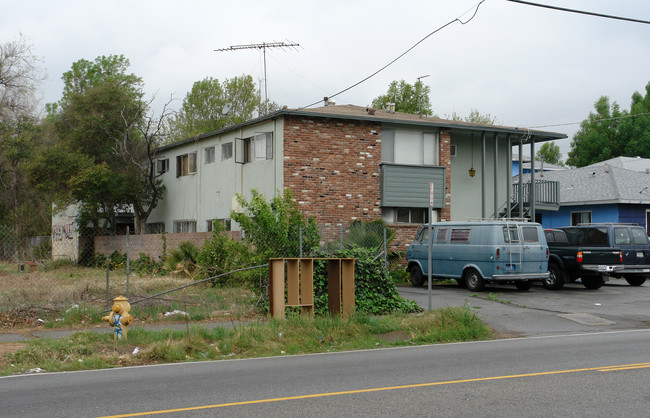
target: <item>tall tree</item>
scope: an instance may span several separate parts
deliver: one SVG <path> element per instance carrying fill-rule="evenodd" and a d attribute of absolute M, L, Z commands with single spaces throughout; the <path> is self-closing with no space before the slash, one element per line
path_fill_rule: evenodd
<path fill-rule="evenodd" d="M 42 187 L 56 192 L 57 201 L 62 204 L 81 203 L 84 218 L 92 221 L 97 233 L 115 225 L 113 219 L 116 208 L 131 206 L 135 213 L 135 233 L 142 233 L 149 213 L 157 204 L 165 190 L 155 171 L 153 161 L 154 150 L 160 143 L 160 129 L 167 115 L 165 110 L 158 120 L 149 114 L 150 103 L 143 99 L 141 78 L 127 72 L 130 63 L 123 55 L 99 56 L 94 62 L 82 60 L 75 62 L 71 70 L 63 74 L 64 86 L 62 98 L 57 104 L 48 106 L 49 116 L 57 141 L 36 158 L 32 172 L 34 181 Z"/>
<path fill-rule="evenodd" d="M 645 85 L 645 95 L 635 91 L 632 97 L 630 110 L 621 110 L 616 102 L 610 104 L 609 97 L 603 96 L 594 104 L 595 112 L 590 113 L 588 119 L 584 120 L 572 140 L 567 164 L 573 166 L 580 167 L 620 156 L 650 158 L 650 82 Z"/>
<path fill-rule="evenodd" d="M 31 114 L 38 102 L 35 97 L 39 84 L 45 79 L 45 71 L 40 65 L 40 61 L 32 52 L 32 45 L 21 35 L 17 41 L 8 42 L 0 45 L 0 121 Z"/>
<path fill-rule="evenodd" d="M 537 153 L 535 159 L 539 161 L 543 161 L 550 164 L 558 165 L 562 166 L 564 165 L 561 160 L 561 156 L 560 147 L 552 142 L 545 142 L 540 148 Z"/>
<path fill-rule="evenodd" d="M 395 111 L 406 113 L 427 115 L 429 116 L 433 115 L 429 97 L 430 91 L 430 87 L 424 85 L 420 79 L 412 85 L 403 80 L 391 82 L 386 93 L 375 98 L 372 102 L 372 107 L 383 109 L 390 103 L 395 103 Z"/>
<path fill-rule="evenodd" d="M 232 123 L 240 123 L 252 118 L 257 109 L 261 115 L 260 102 L 260 94 L 256 87 L 252 77 L 247 74 L 242 76 L 226 79 L 222 82 L 211 77 L 206 78 L 193 84 L 191 91 L 187 93 L 179 112 L 169 120 L 166 127 L 167 135 L 174 141 L 221 129 L 225 126 Z M 273 108 L 274 104 L 264 104 L 264 108 Z"/>

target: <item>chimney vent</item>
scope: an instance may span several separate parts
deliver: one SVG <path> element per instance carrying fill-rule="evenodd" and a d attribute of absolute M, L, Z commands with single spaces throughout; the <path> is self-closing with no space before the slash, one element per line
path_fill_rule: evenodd
<path fill-rule="evenodd" d="M 391 102 L 387 103 L 386 102 L 385 110 L 389 112 L 390 113 L 395 113 L 395 103 L 389 103 Z"/>
<path fill-rule="evenodd" d="M 330 97 L 324 97 L 324 105 L 327 106 L 334 106 L 336 103 L 337 102 L 333 99 L 328 98 Z"/>

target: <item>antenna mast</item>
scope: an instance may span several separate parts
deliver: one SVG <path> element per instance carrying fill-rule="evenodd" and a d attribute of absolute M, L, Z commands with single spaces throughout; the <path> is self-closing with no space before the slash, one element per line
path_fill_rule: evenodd
<path fill-rule="evenodd" d="M 261 49 L 263 53 L 264 69 L 265 98 L 265 105 L 268 105 L 267 79 L 266 62 L 266 48 L 289 48 L 296 49 L 295 47 L 301 46 L 299 44 L 289 41 L 287 42 L 276 42 L 266 43 L 264 42 L 257 44 L 235 45 L 225 48 L 216 49 L 213 51 L 218 52 L 231 51 L 247 49 Z"/>

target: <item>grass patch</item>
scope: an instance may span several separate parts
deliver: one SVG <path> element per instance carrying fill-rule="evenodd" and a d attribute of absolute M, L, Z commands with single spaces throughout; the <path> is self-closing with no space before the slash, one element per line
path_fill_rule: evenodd
<path fill-rule="evenodd" d="M 4 375 L 28 372 L 37 368 L 48 372 L 92 369 L 149 364 L 239 358 L 243 358 L 365 349 L 408 345 L 491 339 L 492 333 L 468 306 L 446 308 L 426 313 L 410 315 L 402 314 L 378 317 L 370 316 L 358 316 L 348 319 L 325 317 L 307 318 L 299 316 L 291 317 L 284 321 L 272 320 L 229 328 L 208 329 L 190 325 L 189 331 L 150 331 L 133 327 L 128 331 L 128 339 L 114 342 L 112 334 L 96 333 L 87 331 L 76 333 L 66 339 L 46 339 L 30 340 L 24 348 L 0 356 L 0 374 Z"/>

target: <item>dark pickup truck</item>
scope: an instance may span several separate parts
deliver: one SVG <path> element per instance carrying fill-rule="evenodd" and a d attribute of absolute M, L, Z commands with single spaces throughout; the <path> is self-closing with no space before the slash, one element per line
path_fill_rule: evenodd
<path fill-rule="evenodd" d="M 583 285 L 589 289 L 597 289 L 601 287 L 610 275 L 623 268 L 622 261 L 622 253 L 620 249 L 609 247 L 583 247 L 570 245 L 565 232 L 559 229 L 546 229 L 545 235 L 549 249 L 549 278 L 542 281 L 544 288 L 554 290 L 561 289 L 565 282 L 573 282 L 580 278 Z"/>

